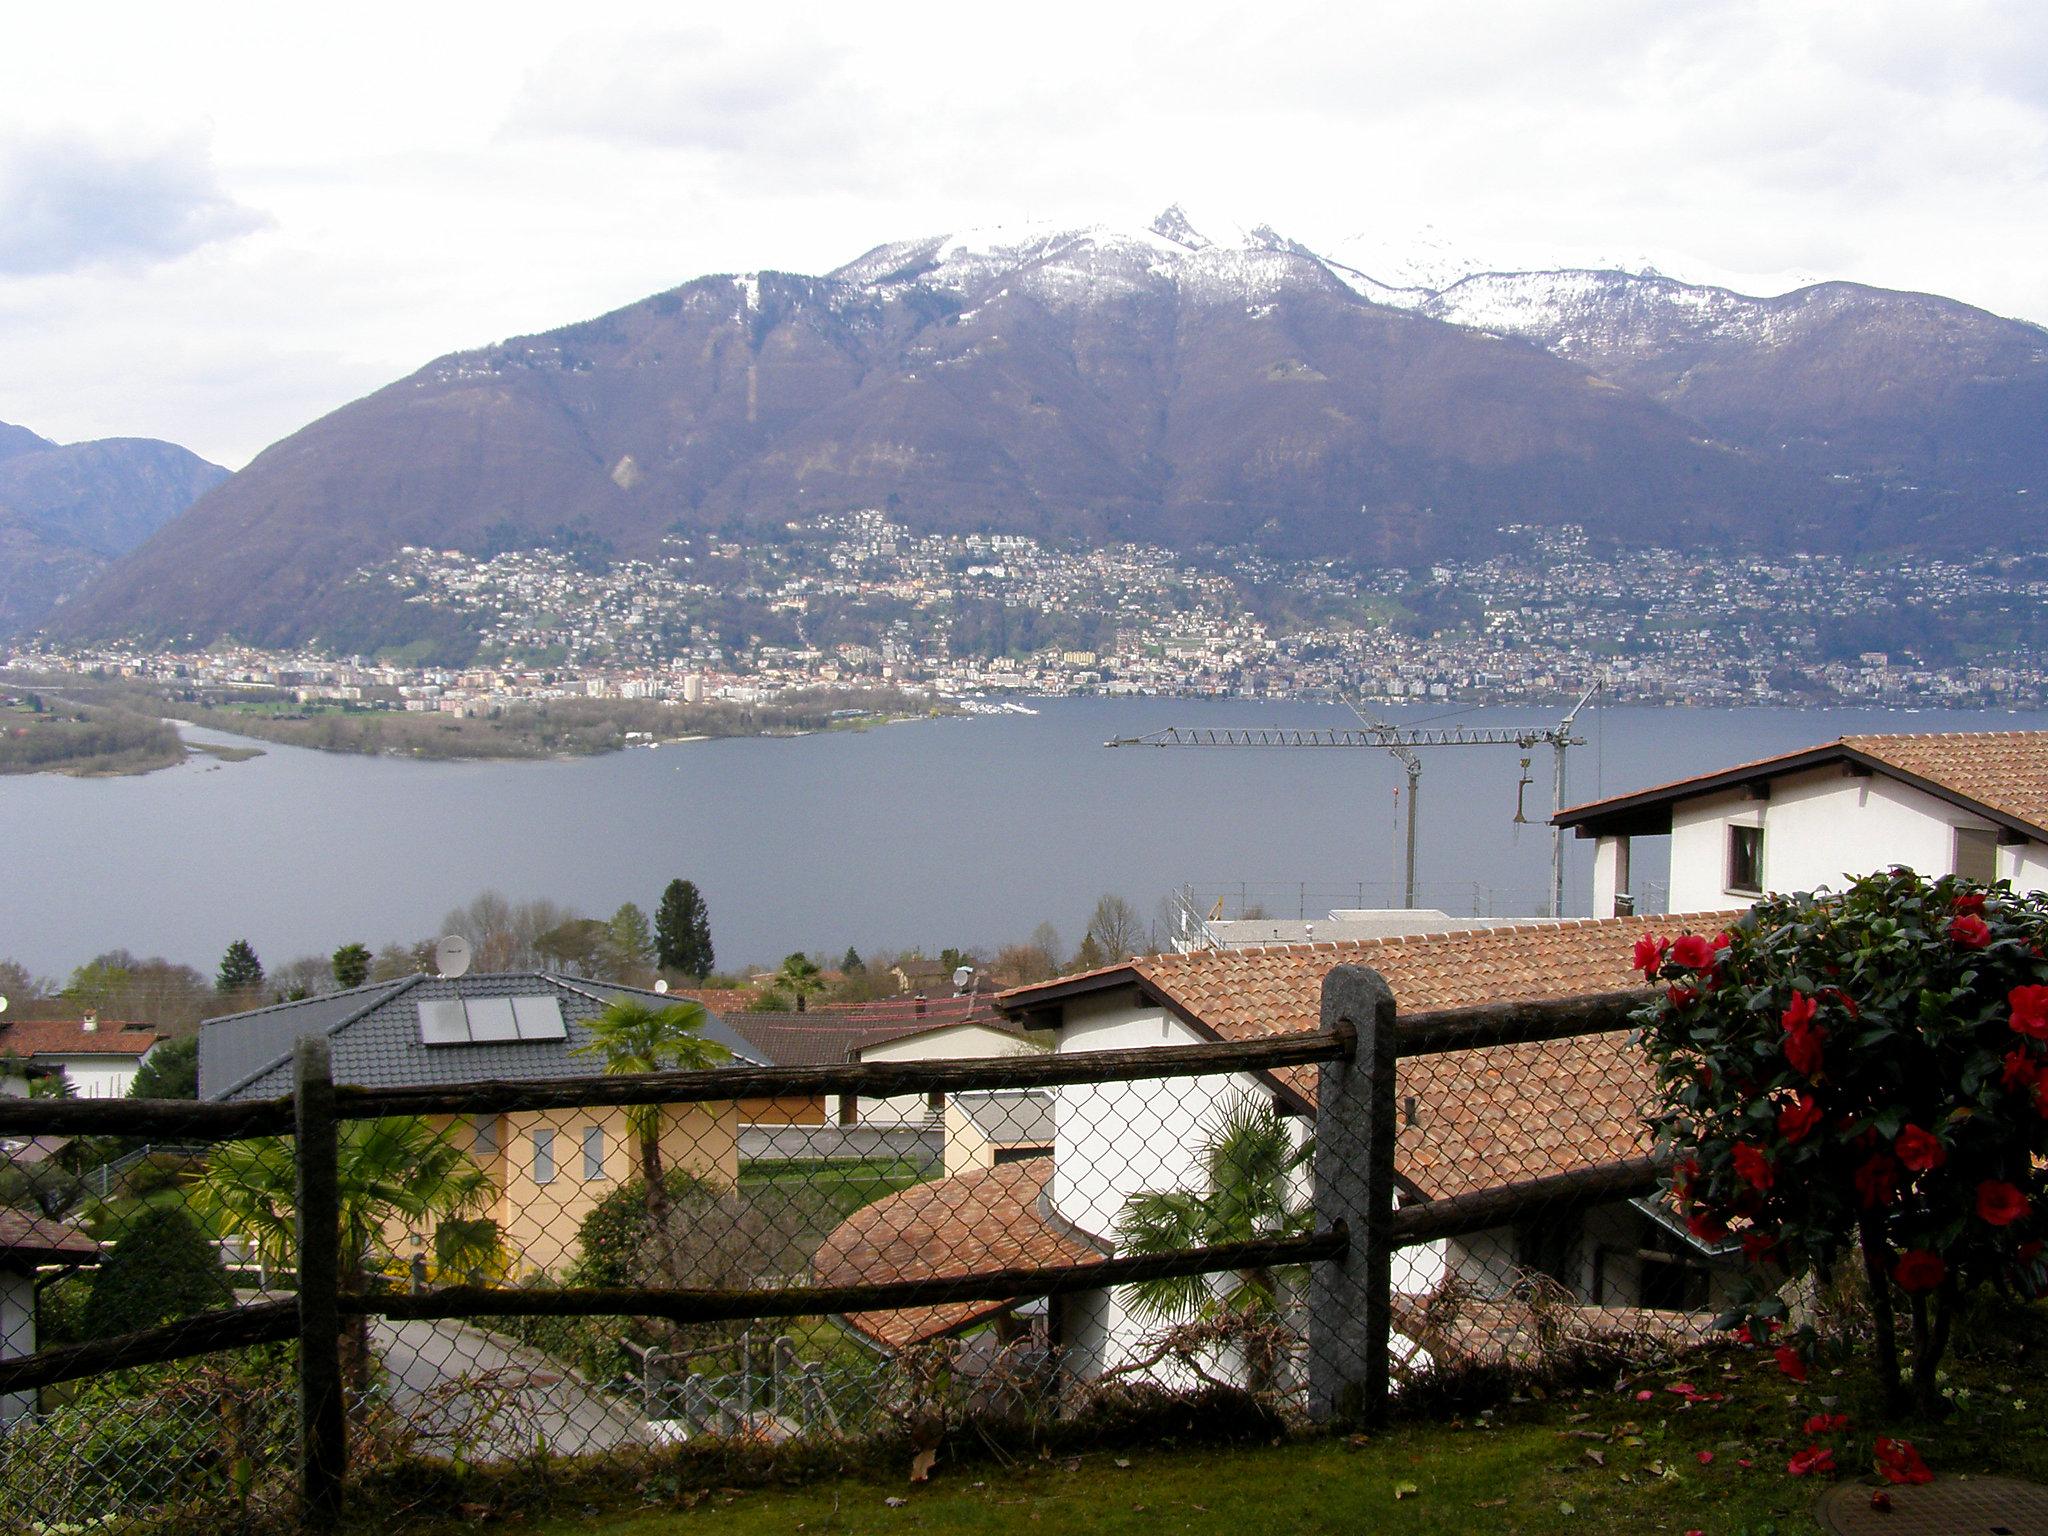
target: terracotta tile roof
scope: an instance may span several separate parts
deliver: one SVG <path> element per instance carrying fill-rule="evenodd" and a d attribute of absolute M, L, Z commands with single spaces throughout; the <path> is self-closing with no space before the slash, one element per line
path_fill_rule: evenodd
<path fill-rule="evenodd" d="M 1552 819 L 1565 826 L 1612 819 L 1635 807 L 1652 807 L 1762 777 L 1843 762 L 1892 771 L 1945 798 L 2048 837 L 2048 731 L 1850 734 L 1828 743 L 1758 759 L 1565 808 Z"/>
<path fill-rule="evenodd" d="M 1198 1030 L 1231 1041 L 1318 1029 L 1322 979 L 1340 962 L 1371 966 L 1387 979 L 1403 1014 L 1498 1001 L 1538 1001 L 1624 990 L 1641 984 L 1632 964 L 1633 942 L 1644 932 L 1715 931 L 1737 914 L 1714 913 L 1675 917 L 1592 920 L 1436 935 L 1157 956 L 1002 994 L 1006 1007 L 1030 1008 L 1037 994 L 1138 984 Z M 1417 1194 L 1436 1198 L 1590 1165 L 1646 1150 L 1637 1110 L 1652 1084 L 1648 1067 L 1620 1031 L 1604 1035 L 1403 1059 L 1398 1069 L 1398 1097 L 1414 1101 L 1414 1120 L 1404 1119 L 1397 1141 L 1397 1169 Z M 1303 1067 L 1274 1074 L 1306 1107 L 1314 1104 L 1316 1069 Z"/>
<path fill-rule="evenodd" d="M 1020 1266 L 1042 1267 L 1087 1262 L 1102 1257 L 1092 1246 L 1053 1227 L 1042 1213 L 1044 1189 L 1053 1167 L 1051 1158 L 1035 1158 L 922 1184 L 871 1204 L 851 1216 L 828 1237 L 814 1260 L 815 1279 L 821 1285 L 859 1284 L 964 1275 Z M 1014 1307 L 1018 1299 L 961 1303 L 848 1316 L 846 1321 L 859 1332 L 891 1349 L 949 1334 Z"/>
<path fill-rule="evenodd" d="M 92 1261 L 99 1256 L 99 1244 L 76 1228 L 11 1207 L 0 1207 L 0 1258 L 27 1259 L 35 1262 Z"/>
<path fill-rule="evenodd" d="M 723 1016 L 752 1009 L 759 1000 L 760 992 L 750 987 L 731 988 L 679 988 L 672 991 L 668 996 L 700 1003 L 712 1012 Z"/>
<path fill-rule="evenodd" d="M 995 1008 L 991 994 L 928 999 L 920 1013 L 915 999 L 905 997 L 852 1005 L 815 1007 L 804 1013 L 764 1013 L 726 1014 L 725 1022 L 757 1045 L 777 1066 L 845 1064 L 865 1047 L 953 1025 L 973 1023 L 1012 1033 L 1019 1032 L 1016 1023 Z"/>
<path fill-rule="evenodd" d="M 40 1055 L 97 1055 L 139 1058 L 166 1037 L 149 1025 L 101 1020 L 95 1030 L 87 1031 L 79 1020 L 20 1020 L 0 1026 L 0 1054 L 11 1053 L 25 1057 Z"/>

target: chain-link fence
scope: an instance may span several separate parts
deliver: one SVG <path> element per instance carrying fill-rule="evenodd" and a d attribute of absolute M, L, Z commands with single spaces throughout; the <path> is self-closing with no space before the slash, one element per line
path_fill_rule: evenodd
<path fill-rule="evenodd" d="M 1296 1422 L 1378 1418 L 1399 1395 L 1462 1370 L 1545 1370 L 1579 1354 L 1663 1348 L 1698 1335 L 1725 1287 L 1725 1257 L 1696 1247 L 1660 1206 L 1639 1112 L 1650 1082 L 1625 1040 L 1627 996 L 1396 1019 L 1379 976 L 1347 965 L 1324 982 L 1322 1028 L 1249 1041 L 1018 1054 L 994 1059 L 696 1070 L 421 1087 L 334 1086 L 323 1040 L 300 1044 L 292 1096 L 239 1103 L 0 1101 L 0 1531 L 191 1529 L 199 1520 L 332 1524 L 344 1493 L 422 1466 L 458 1471 L 548 1460 L 657 1460 L 675 1447 L 898 1438 L 927 1450 L 968 1420 L 1068 1423 L 1118 1399 L 1236 1393 Z"/>

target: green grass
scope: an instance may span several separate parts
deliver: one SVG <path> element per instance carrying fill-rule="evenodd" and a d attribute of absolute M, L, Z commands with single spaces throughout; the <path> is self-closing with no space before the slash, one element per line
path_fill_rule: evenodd
<path fill-rule="evenodd" d="M 2048 1316 L 2040 1305 L 1987 1316 L 1974 1331 L 1977 1353 L 1952 1362 L 1953 1415 L 1936 1424 L 1878 1413 L 1860 1361 L 1820 1361 L 1804 1387 L 1783 1378 L 1767 1355 L 1731 1350 L 1695 1356 L 1681 1369 L 1463 1409 L 1461 1416 L 1406 1423 L 1379 1434 L 1218 1445 L 1191 1413 L 1168 1427 L 1183 1443 L 1162 1447 L 1161 1428 L 1070 1427 L 1039 1452 L 1019 1436 L 959 1434 L 944 1448 L 929 1483 L 908 1482 L 908 1448 L 815 1454 L 810 1461 L 651 1461 L 586 1479 L 557 1467 L 538 1507 L 530 1489 L 465 1487 L 463 1493 L 499 1515 L 522 1510 L 522 1527 L 541 1536 L 752 1536 L 757 1533 L 1183 1532 L 1270 1536 L 1280 1533 L 1704 1532 L 1711 1536 L 1784 1536 L 1818 1529 L 1810 1513 L 1828 1480 L 1788 1476 L 1786 1458 L 1810 1442 L 1802 1427 L 1809 1414 L 1848 1412 L 1850 1428 L 1829 1438 L 1844 1478 L 1870 1480 L 1870 1439 L 1880 1432 L 1913 1439 L 1939 1476 L 1994 1473 L 2048 1481 L 2048 1434 L 2040 1427 L 2048 1396 Z M 1688 1404 L 1668 1388 L 1682 1381 L 1721 1400 Z M 773 1485 L 822 1469 L 843 1475 L 800 1486 Z"/>

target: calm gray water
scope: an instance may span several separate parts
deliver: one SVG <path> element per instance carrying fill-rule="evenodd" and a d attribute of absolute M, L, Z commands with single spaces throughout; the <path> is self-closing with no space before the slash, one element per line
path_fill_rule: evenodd
<path fill-rule="evenodd" d="M 670 877 L 690 877 L 706 892 L 720 964 L 778 960 L 785 952 L 1001 944 L 1051 920 L 1071 947 L 1098 895 L 1120 892 L 1149 918 L 1175 886 L 1260 900 L 1273 916 L 1399 902 L 1399 765 L 1381 751 L 1104 751 L 1104 739 L 1174 724 L 1352 724 L 1341 707 L 1142 700 L 1047 701 L 1037 717 L 971 717 L 803 738 L 701 742 L 562 763 L 418 764 L 272 747 L 252 761 L 218 766 L 210 758 L 142 778 L 84 781 L 50 776 L 0 779 L 0 846 L 7 856 L 0 953 L 51 976 L 115 945 L 213 968 L 230 939 L 246 936 L 270 965 L 354 939 L 376 944 L 432 935 L 443 912 L 487 888 L 605 915 L 630 898 L 651 910 Z M 1419 866 L 1425 901 L 1458 913 L 1541 911 L 1548 875 L 1549 749 L 1536 748 L 1524 827 L 1514 825 L 1518 752 L 1467 748 L 1425 752 Z M 1585 799 L 1859 731 L 2042 727 L 2048 716 L 1933 712 L 1605 709 L 1580 718 L 1588 744 L 1572 753 L 1569 800 Z M 1557 711 L 1495 707 L 1459 713 L 1458 725 L 1551 724 Z M 1568 844 L 1567 909 L 1584 910 L 1590 887 L 1588 854 Z M 1654 841 L 1638 853 L 1638 888 L 1662 877 Z M 1394 716 L 1415 722 L 1444 712 L 1420 707 Z"/>

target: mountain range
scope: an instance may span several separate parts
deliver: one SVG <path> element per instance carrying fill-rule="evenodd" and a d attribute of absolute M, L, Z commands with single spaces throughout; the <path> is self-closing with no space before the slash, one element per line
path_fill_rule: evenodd
<path fill-rule="evenodd" d="M 1147 227 L 971 231 L 883 245 L 821 277 L 768 272 L 703 277 L 593 320 L 445 357 L 279 441 L 96 580 L 52 620 L 58 635 L 324 642 L 344 650 L 408 639 L 432 616 L 350 573 L 409 544 L 480 551 L 574 535 L 623 555 L 648 555 L 671 529 L 742 531 L 819 513 L 880 506 L 919 529 L 1008 531 L 1410 564 L 1485 547 L 1504 523 L 1580 523 L 1599 541 L 1711 548 L 1758 541 L 1837 552 L 2034 546 L 2031 499 L 2048 486 L 2048 331 L 1944 298 L 1830 282 L 1760 299 L 1644 271 L 1479 272 L 1440 286 L 1388 283 L 1263 227 L 1211 239 L 1174 208 Z"/>
<path fill-rule="evenodd" d="M 0 636 L 34 628 L 89 579 L 132 550 L 230 473 L 179 446 L 155 439 L 118 438 L 59 445 L 23 427 L 0 423 Z"/>

